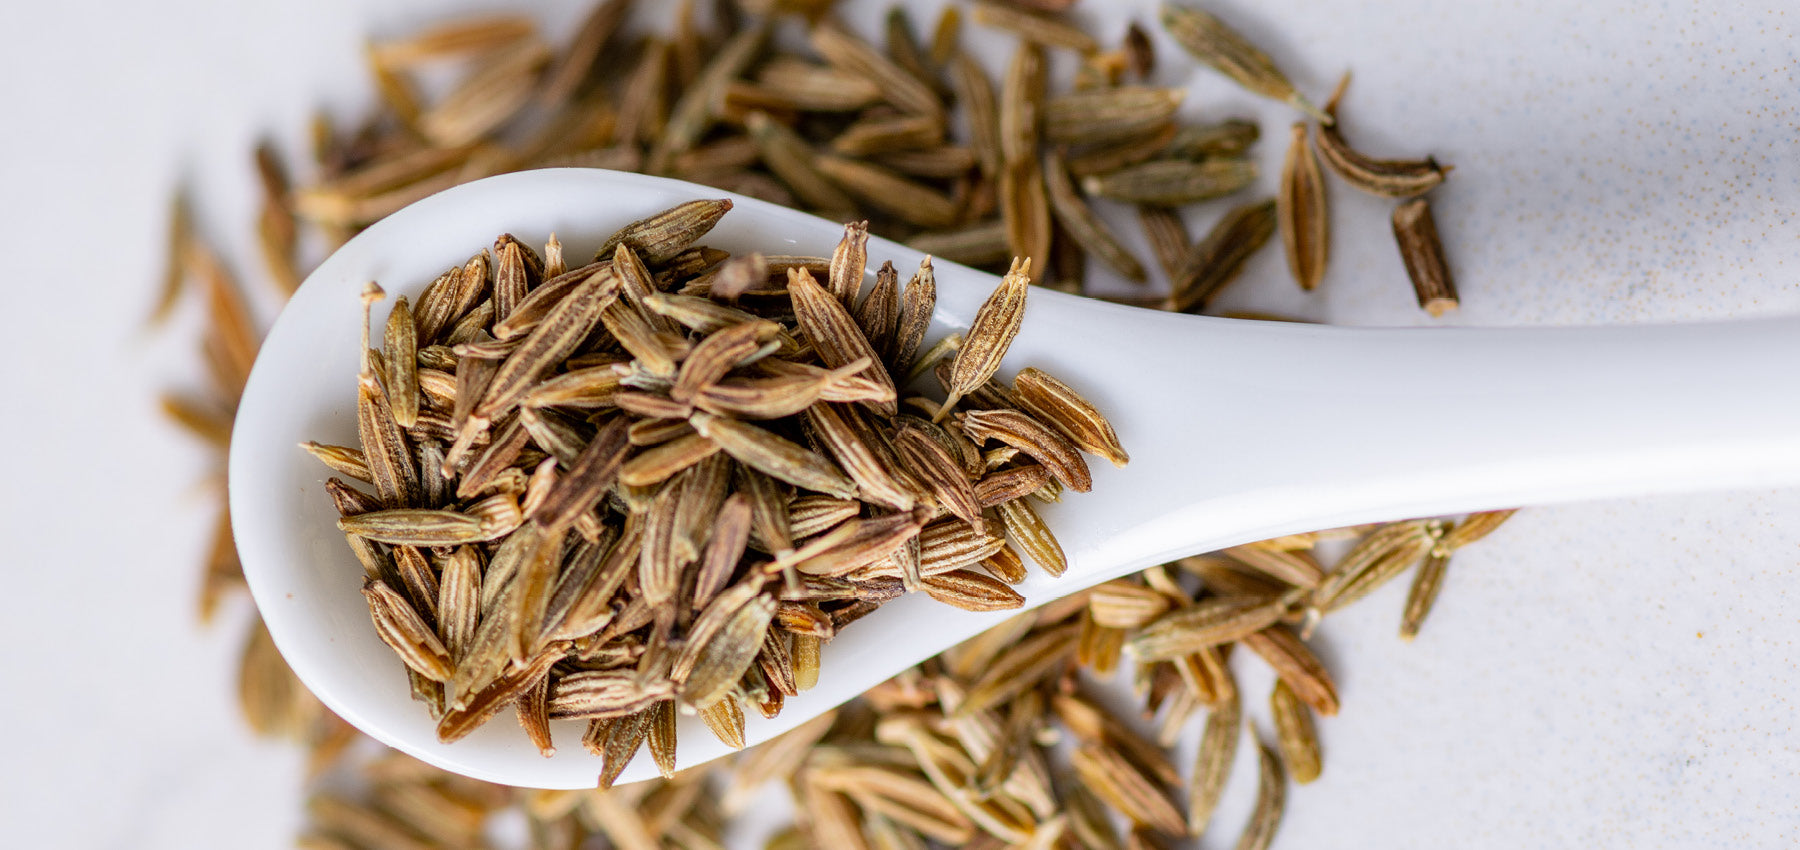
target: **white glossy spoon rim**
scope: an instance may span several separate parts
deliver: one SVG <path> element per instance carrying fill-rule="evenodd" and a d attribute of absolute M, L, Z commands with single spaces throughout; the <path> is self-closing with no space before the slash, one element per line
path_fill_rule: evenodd
<path fill-rule="evenodd" d="M 1071 570 L 1058 580 L 1036 573 L 1019 588 L 1033 605 L 1176 556 L 1314 528 L 1532 504 L 1688 490 L 1785 485 L 1800 482 L 1800 394 L 1782 390 L 1800 362 L 1800 320 L 1786 318 L 1699 325 L 1564 329 L 1348 329 L 1175 316 L 1034 290 L 1025 327 L 1002 374 L 1037 365 L 1073 384 L 1111 415 L 1134 462 L 1124 471 L 1094 464 L 1094 489 L 1043 511 L 1069 552 Z M 673 180 L 592 169 L 551 169 L 503 175 L 449 189 L 383 219 L 347 244 L 310 276 L 272 329 L 245 392 L 233 436 L 229 475 L 234 529 L 252 592 L 278 646 L 303 681 L 335 712 L 379 740 L 447 770 L 506 784 L 551 788 L 592 787 L 601 761 L 580 749 L 580 723 L 556 723 L 557 756 L 545 760 L 505 716 L 453 746 L 438 744 L 423 706 L 409 702 L 398 662 L 374 636 L 356 586 L 361 571 L 331 524 L 322 468 L 294 447 L 299 440 L 342 438 L 353 396 L 356 292 L 370 278 L 412 297 L 436 274 L 506 231 L 535 242 L 556 231 L 577 258 L 617 227 L 683 200 L 729 196 L 737 206 L 704 242 L 734 250 L 829 255 L 842 226 L 767 203 Z M 1005 614 L 971 615 L 922 598 L 904 598 L 848 628 L 827 649 L 819 687 L 792 699 L 772 722 L 751 716 L 745 734 L 752 744 L 782 732 L 1004 618 Z M 964 326 L 995 280 L 987 274 L 937 260 L 940 302 L 933 333 Z M 728 752 L 696 719 L 682 719 L 679 764 L 686 768 Z M 885 259 L 908 271 L 922 255 L 886 240 L 870 239 L 871 269 Z M 641 752 L 621 782 L 655 775 Z M 1281 447 L 1280 456 L 1260 457 L 1245 447 Z"/>

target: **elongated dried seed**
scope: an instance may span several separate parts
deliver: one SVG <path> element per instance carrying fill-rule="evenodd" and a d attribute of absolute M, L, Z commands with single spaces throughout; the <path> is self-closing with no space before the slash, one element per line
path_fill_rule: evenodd
<path fill-rule="evenodd" d="M 1290 271 L 1301 288 L 1309 291 L 1316 288 L 1323 275 L 1329 249 L 1329 216 L 1323 179 L 1317 162 L 1307 141 L 1307 131 L 1305 123 L 1294 123 L 1290 145 L 1284 159 L 1280 189 L 1277 199 L 1277 215 Z"/>
<path fill-rule="evenodd" d="M 1418 160 L 1388 160 L 1371 158 L 1356 151 L 1343 138 L 1340 130 L 1333 121 L 1321 127 L 1316 136 L 1317 149 L 1324 162 L 1341 178 L 1358 190 L 1378 196 L 1399 199 L 1412 198 L 1423 194 L 1443 181 L 1451 168 L 1447 166 L 1441 166 L 1431 157 Z M 1340 81 L 1326 107 L 1326 113 L 1335 119 L 1338 102 L 1347 88 L 1350 79 L 1347 73 Z"/>
<path fill-rule="evenodd" d="M 1277 205 L 1273 198 L 1239 207 L 1229 212 L 1191 249 L 1181 272 L 1172 282 L 1170 295 L 1164 305 L 1165 310 L 1190 311 L 1203 309 L 1213 297 L 1236 277 L 1249 257 L 1262 247 L 1275 232 L 1277 219 Z"/>
<path fill-rule="evenodd" d="M 1458 306 L 1458 298 L 1452 277 L 1427 199 L 1420 197 L 1408 201 L 1395 208 L 1393 215 L 1393 229 L 1403 262 L 1413 285 L 1419 306 L 1434 317 L 1440 317 Z"/>
<path fill-rule="evenodd" d="M 1328 125 L 1332 118 L 1319 110 L 1298 93 L 1267 55 L 1211 14 L 1188 6 L 1166 1 L 1161 8 L 1160 19 L 1166 31 L 1195 58 L 1219 71 L 1253 93 L 1289 103 Z"/>

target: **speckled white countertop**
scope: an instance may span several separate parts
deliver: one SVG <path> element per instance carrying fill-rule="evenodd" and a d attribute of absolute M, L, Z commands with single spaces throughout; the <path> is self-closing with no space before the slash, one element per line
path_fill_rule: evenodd
<path fill-rule="evenodd" d="M 11 341 L 0 428 L 15 453 L 5 497 L 8 590 L 0 630 L 5 770 L 0 827 L 14 845 L 92 848 L 288 847 L 299 820 L 299 758 L 285 746 L 252 741 L 235 718 L 232 673 L 246 608 L 231 608 L 211 630 L 192 625 L 193 591 L 212 513 L 198 486 L 207 457 L 155 418 L 156 391 L 196 377 L 191 313 L 161 336 L 139 331 L 151 297 L 166 195 L 179 179 L 192 182 L 202 222 L 248 268 L 254 186 L 246 152 L 261 134 L 296 149 L 315 103 L 352 115 L 370 100 L 358 54 L 362 38 L 498 2 L 41 2 L 0 12 L 12 41 L 0 55 L 0 182 Z M 1403 587 L 1390 587 L 1328 623 L 1317 646 L 1340 683 L 1344 712 L 1322 723 L 1326 770 L 1318 783 L 1294 789 L 1276 847 L 1790 847 L 1800 840 L 1800 674 L 1800 489 L 1652 498 L 1528 511 L 1456 559 L 1437 612 L 1412 645 L 1394 638 Z M 1458 170 L 1433 199 L 1464 299 L 1448 321 L 1476 325 L 1613 323 L 1800 313 L 1800 17 L 1784 3 L 1362 1 L 1207 2 L 1270 50 L 1305 90 L 1321 98 L 1344 67 L 1357 72 L 1344 112 L 1356 144 L 1371 151 L 1433 152 Z M 1387 204 L 1333 184 L 1333 265 L 1319 294 L 1294 289 L 1275 250 L 1260 254 L 1221 304 L 1358 324 L 1423 325 L 1388 237 Z M 1263 117 L 1268 173 L 1278 169 L 1284 113 L 1164 50 L 1163 81 L 1190 84 L 1193 115 Z M 1089 0 L 1085 14 L 1110 38 L 1155 4 Z M 1229 835 L 1248 813 L 1254 765 L 1242 759 L 1219 817 Z M 867 28 L 886 4 L 846 0 L 849 17 Z M 586 3 L 545 2 L 546 21 L 568 23 Z M 1267 675 L 1241 664 L 1249 694 L 1266 694 Z M 924 21 L 941 3 L 916 0 Z M 1328 429 L 1332 410 L 1308 410 Z"/>

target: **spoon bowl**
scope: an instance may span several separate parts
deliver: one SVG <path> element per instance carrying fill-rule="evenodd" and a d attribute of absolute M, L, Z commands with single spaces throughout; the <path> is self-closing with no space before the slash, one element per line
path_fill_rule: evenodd
<path fill-rule="evenodd" d="M 1374 521 L 1557 502 L 1691 490 L 1789 485 L 1800 482 L 1799 318 L 1630 327 L 1489 329 L 1361 329 L 1215 319 L 1128 308 L 1036 289 L 1000 375 L 1035 365 L 1067 382 L 1107 414 L 1133 460 L 1128 467 L 1093 466 L 1093 490 L 1040 509 L 1068 555 L 1069 571 L 1055 579 L 1036 571 L 1016 588 L 1034 606 L 1176 557 L 1284 534 Z M 278 647 L 303 682 L 336 714 L 382 742 L 447 770 L 498 783 L 543 788 L 592 788 L 602 763 L 579 746 L 581 722 L 553 722 L 558 754 L 543 758 L 511 722 L 493 721 L 456 744 L 440 744 L 424 706 L 412 702 L 400 663 L 375 634 L 359 588 L 362 569 L 346 546 L 323 486 L 329 472 L 295 445 L 308 440 L 354 445 L 362 286 L 372 279 L 408 297 L 503 231 L 537 242 L 555 232 L 574 257 L 586 256 L 621 226 L 686 200 L 729 197 L 736 206 L 702 242 L 737 253 L 830 254 L 843 226 L 768 203 L 674 180 L 592 169 L 548 169 L 487 178 L 425 199 L 371 226 L 323 263 L 298 290 L 269 333 L 242 398 L 231 443 L 229 474 L 233 527 L 249 586 Z M 789 729 L 1009 616 L 965 612 L 917 595 L 897 599 L 847 629 L 824 650 L 819 686 L 787 701 L 779 718 L 749 718 L 745 737 L 752 745 Z M 938 304 L 928 341 L 966 326 L 997 280 L 985 273 L 937 260 Z M 695 718 L 683 717 L 678 765 L 692 766 L 730 752 Z M 871 237 L 868 257 L 909 270 L 921 253 Z M 619 781 L 655 776 L 649 757 L 640 753 Z"/>

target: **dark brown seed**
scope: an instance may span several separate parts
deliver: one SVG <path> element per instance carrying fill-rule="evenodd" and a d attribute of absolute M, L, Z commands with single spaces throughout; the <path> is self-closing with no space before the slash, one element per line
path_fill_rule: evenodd
<path fill-rule="evenodd" d="M 1393 215 L 1393 229 L 1405 267 L 1413 284 L 1420 307 L 1434 317 L 1440 317 L 1458 306 L 1458 297 L 1427 199 L 1420 197 L 1408 201 L 1395 208 Z"/>

